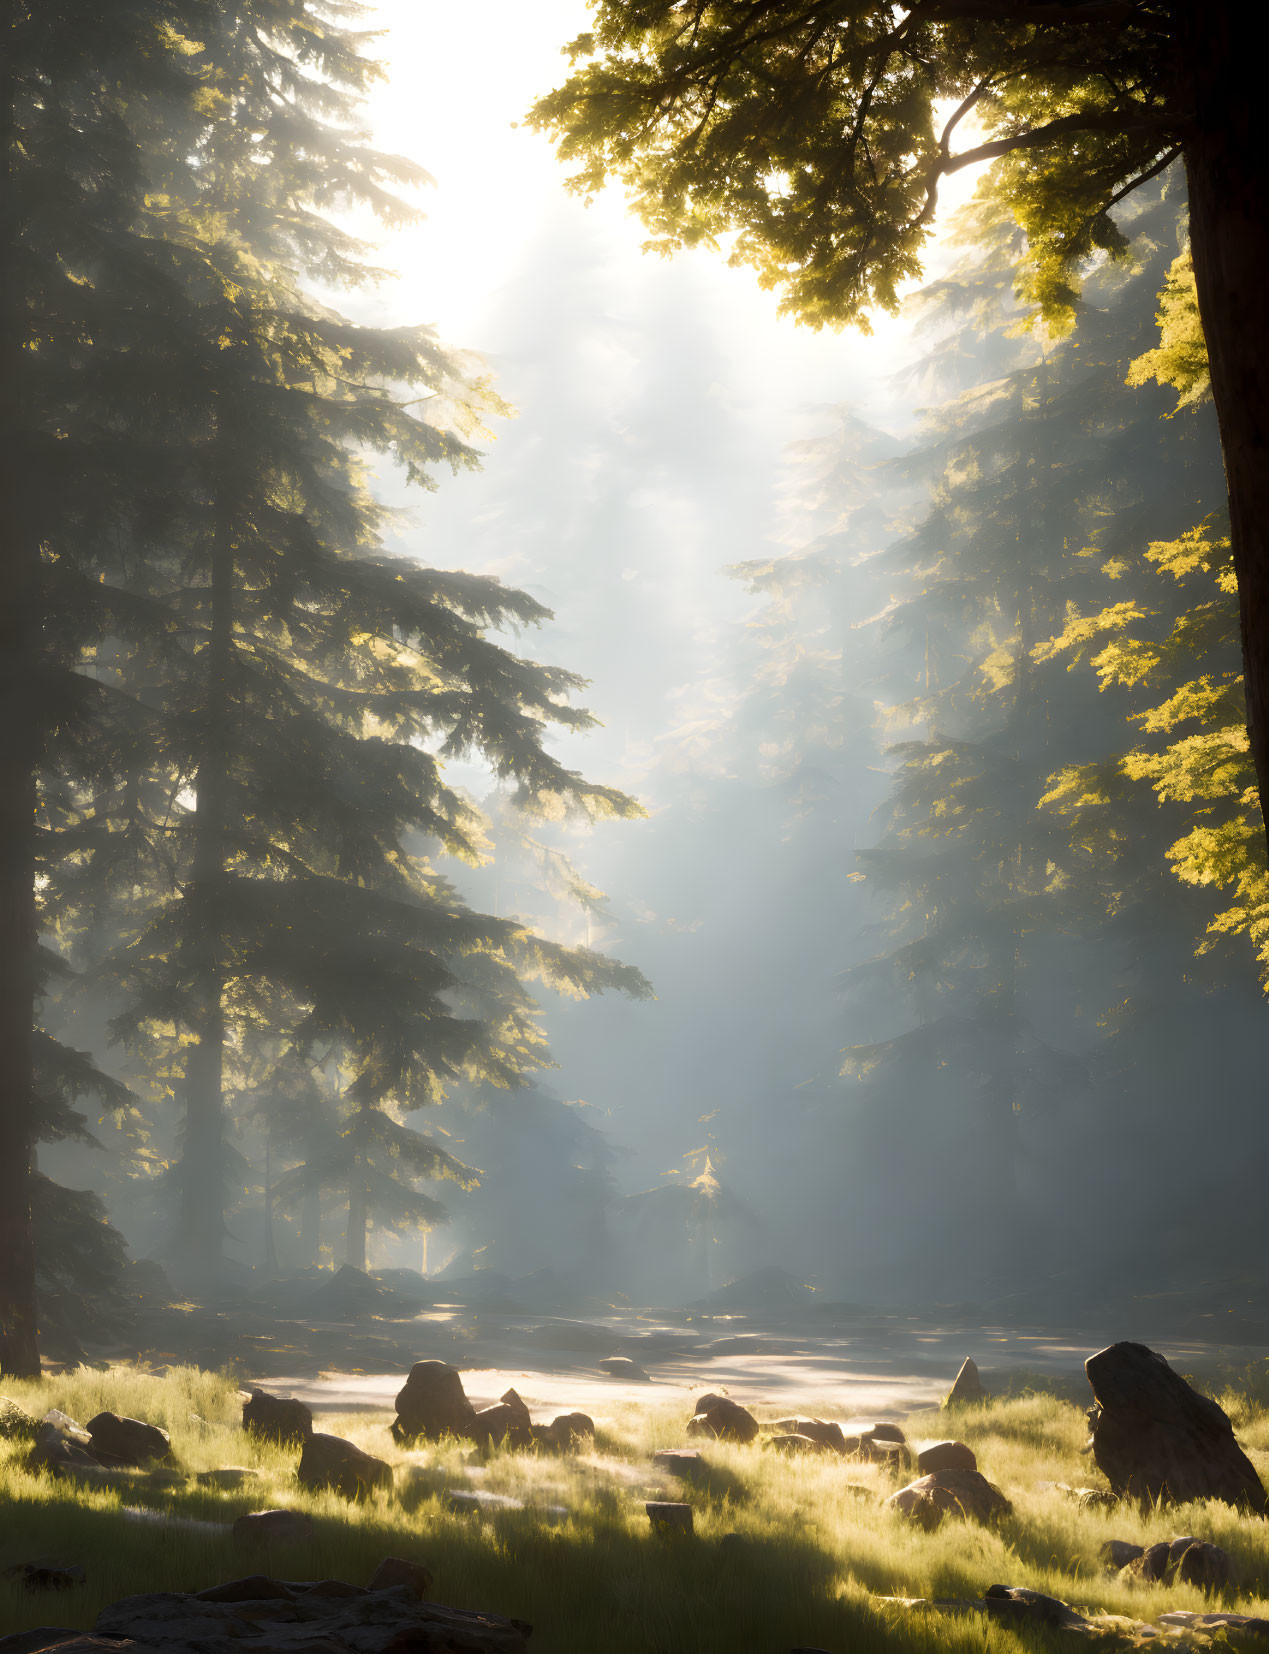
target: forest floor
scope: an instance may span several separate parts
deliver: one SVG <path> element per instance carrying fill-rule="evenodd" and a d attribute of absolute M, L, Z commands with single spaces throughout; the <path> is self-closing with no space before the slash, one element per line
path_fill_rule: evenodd
<path fill-rule="evenodd" d="M 319 1429 L 349 1437 L 394 1465 L 395 1489 L 358 1506 L 298 1488 L 295 1452 L 256 1443 L 241 1432 L 238 1378 L 187 1367 L 152 1373 L 134 1365 L 79 1369 L 8 1390 L 34 1416 L 55 1405 L 82 1423 L 106 1407 L 168 1428 L 177 1470 L 124 1478 L 123 1485 L 88 1487 L 25 1469 L 25 1443 L 0 1441 L 0 1630 L 50 1624 L 88 1626 L 105 1603 L 136 1592 L 196 1589 L 265 1567 L 279 1578 L 365 1581 L 386 1554 L 422 1561 L 434 1571 L 436 1600 L 531 1621 L 539 1654 L 787 1654 L 796 1647 L 834 1651 L 1035 1650 L 1057 1647 L 1062 1634 L 1007 1624 L 976 1611 L 950 1616 L 881 1598 L 980 1598 L 990 1584 L 1032 1587 L 1089 1612 L 1154 1622 L 1166 1610 L 1228 1608 L 1269 1615 L 1269 1549 L 1264 1521 L 1212 1502 L 1156 1511 L 1083 1509 L 1051 1485 L 1100 1480 L 1081 1448 L 1087 1436 L 1083 1404 L 1071 1377 L 1014 1374 L 1013 1393 L 971 1410 L 900 1409 L 909 1440 L 956 1435 L 974 1447 L 982 1471 L 1010 1497 L 1013 1512 L 989 1528 L 948 1520 L 933 1534 L 915 1528 L 881 1502 L 899 1484 L 885 1467 L 833 1458 L 787 1459 L 761 1447 L 708 1444 L 709 1482 L 688 1488 L 653 1467 L 655 1449 L 683 1444 L 691 1386 L 662 1370 L 660 1383 L 629 1387 L 542 1365 L 551 1384 L 525 1390 L 547 1416 L 567 1403 L 594 1414 L 596 1450 L 571 1459 L 476 1449 L 455 1442 L 404 1451 L 390 1438 L 391 1402 L 381 1380 L 351 1374 L 315 1384 Z M 1191 1533 L 1230 1552 L 1234 1586 L 1210 1599 L 1189 1585 L 1142 1584 L 1107 1571 L 1099 1550 L 1110 1537 L 1142 1544 Z M 794 1410 L 848 1420 L 857 1397 L 840 1366 L 833 1386 L 827 1366 L 795 1375 L 767 1368 L 769 1400 L 760 1399 L 754 1369 L 731 1391 L 765 1421 Z M 1269 1480 L 1269 1366 L 1262 1353 L 1218 1393 L 1262 1477 Z M 316 1522 L 315 1539 L 261 1559 L 236 1552 L 229 1525 L 244 1511 L 281 1506 L 305 1509 Z M 88 1583 L 58 1594 L 26 1591 L 2 1580 L 4 1566 L 38 1560 L 83 1565 Z M 653 1536 L 643 1505 L 650 1498 L 687 1499 L 694 1508 L 695 1539 L 668 1542 Z M 243 1464 L 258 1474 L 241 1490 L 219 1492 L 193 1479 L 197 1470 Z M 464 1374 L 474 1399 L 521 1375 L 518 1369 L 489 1367 Z M 1187 1634 L 1184 1647 L 1207 1646 L 1203 1635 Z"/>

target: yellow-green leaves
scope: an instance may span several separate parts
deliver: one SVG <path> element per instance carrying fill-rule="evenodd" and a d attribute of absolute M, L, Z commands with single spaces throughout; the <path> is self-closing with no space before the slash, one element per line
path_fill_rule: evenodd
<path fill-rule="evenodd" d="M 1178 410 L 1210 397 L 1210 376 L 1206 343 L 1199 313 L 1194 272 L 1188 250 L 1173 262 L 1161 294 L 1158 316 L 1160 339 L 1159 347 L 1138 357 L 1132 364 L 1125 382 L 1131 387 L 1138 387 L 1152 381 L 1175 388 L 1179 393 Z"/>

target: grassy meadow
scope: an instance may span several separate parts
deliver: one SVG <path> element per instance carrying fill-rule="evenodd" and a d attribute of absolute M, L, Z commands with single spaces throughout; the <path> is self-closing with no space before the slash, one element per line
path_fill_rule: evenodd
<path fill-rule="evenodd" d="M 94 1487 L 25 1470 L 26 1442 L 0 1441 L 0 1566 L 34 1560 L 82 1565 L 89 1582 L 68 1592 L 29 1592 L 0 1578 L 0 1629 L 6 1632 L 43 1624 L 89 1626 L 104 1603 L 141 1591 L 196 1589 L 249 1572 L 363 1582 L 388 1553 L 422 1561 L 434 1570 L 437 1601 L 528 1619 L 540 1654 L 784 1654 L 800 1646 L 853 1654 L 874 1650 L 1005 1650 L 1049 1646 L 1043 1634 L 983 1619 L 904 1611 L 878 1602 L 880 1596 L 977 1597 L 992 1583 L 1032 1586 L 1082 1609 L 1150 1620 L 1167 1609 L 1224 1606 L 1269 1616 L 1269 1524 L 1215 1503 L 1155 1511 L 1082 1509 L 1043 1483 L 1098 1484 L 1081 1407 L 1064 1395 L 1032 1389 L 957 1414 L 917 1413 L 903 1422 L 910 1441 L 954 1435 L 972 1444 L 982 1469 L 1013 1501 L 1013 1515 L 991 1530 L 950 1520 L 928 1535 L 879 1505 L 900 1482 L 882 1468 L 829 1457 L 787 1459 L 761 1447 L 710 1444 L 711 1486 L 693 1490 L 653 1472 L 652 1451 L 684 1443 L 682 1406 L 620 1404 L 598 1420 L 596 1450 L 574 1459 L 476 1450 L 457 1442 L 403 1452 L 390 1439 L 390 1413 L 321 1414 L 318 1425 L 394 1463 L 397 1487 L 360 1506 L 302 1492 L 293 1479 L 298 1452 L 255 1445 L 242 1433 L 236 1380 L 188 1367 L 156 1375 L 121 1365 L 104 1371 L 83 1368 L 35 1386 L 8 1381 L 4 1392 L 37 1417 L 56 1406 L 82 1423 L 104 1408 L 149 1420 L 170 1430 L 178 1476 L 137 1474 L 124 1486 Z M 1189 1586 L 1140 1585 L 1107 1573 L 1097 1553 L 1112 1536 L 1145 1544 L 1189 1532 L 1229 1550 L 1237 1588 L 1214 1600 Z M 278 1506 L 304 1508 L 317 1522 L 315 1542 L 261 1556 L 236 1552 L 228 1525 L 244 1511 Z M 1257 1382 L 1220 1395 L 1263 1479 L 1269 1477 L 1269 1408 Z M 644 1501 L 680 1497 L 694 1505 L 695 1540 L 660 1540 L 649 1530 Z M 192 1473 L 228 1464 L 255 1467 L 260 1479 L 228 1493 L 196 1484 Z M 524 1502 L 475 1514 L 451 1509 L 447 1492 L 475 1488 Z"/>

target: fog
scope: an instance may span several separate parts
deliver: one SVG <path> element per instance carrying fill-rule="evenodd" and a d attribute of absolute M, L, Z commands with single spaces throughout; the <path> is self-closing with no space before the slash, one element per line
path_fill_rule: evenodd
<path fill-rule="evenodd" d="M 519 586 L 553 612 L 545 626 L 507 639 L 529 656 L 581 675 L 596 727 L 549 737 L 566 766 L 638 799 L 640 820 L 527 819 L 477 759 L 450 770 L 487 817 L 487 862 L 443 869 L 474 908 L 637 967 L 656 997 L 538 995 L 553 1065 L 520 1091 L 457 1084 L 445 1102 L 412 1118 L 479 1176 L 469 1189 L 426 1183 L 449 1211 L 426 1235 L 428 1270 L 519 1279 L 549 1270 L 561 1291 L 632 1303 L 692 1304 L 751 1272 L 781 1270 L 833 1301 L 979 1305 L 1024 1316 L 1222 1279 L 1267 1238 L 1257 1178 L 1269 1134 L 1257 1079 L 1266 1024 L 1254 963 L 1232 943 L 1196 957 L 1208 912 L 1166 868 L 1167 808 L 1144 807 L 1138 858 L 1112 894 L 1039 799 L 1063 765 L 1103 761 L 1128 742 L 1129 701 L 1060 661 L 1032 667 L 1032 652 L 1084 598 L 1068 557 L 1116 521 L 1135 544 L 1180 533 L 1218 501 L 1221 467 L 1210 406 L 1168 425 L 1166 395 L 1122 389 L 1127 361 L 1153 344 L 1155 294 L 1179 243 L 1176 193 L 1150 196 L 1137 268 L 1096 288 L 1073 348 L 1010 330 L 1016 312 L 998 250 L 975 254 L 955 228 L 976 179 L 957 177 L 931 248 L 926 288 L 869 336 L 800 330 L 722 249 L 656 260 L 615 192 L 588 207 L 567 192 L 549 143 L 514 124 L 559 72 L 558 47 L 586 18 L 582 6 L 489 0 L 457 9 L 400 0 L 376 8 L 390 74 L 369 105 L 376 141 L 416 157 L 435 175 L 424 225 L 389 236 L 380 252 L 397 277 L 339 303 L 376 326 L 425 322 L 479 363 L 515 416 L 492 416 L 480 467 L 419 496 L 387 462 L 373 461 L 395 553 Z M 169 1215 L 158 1170 L 180 1141 L 176 1104 L 159 1086 L 146 1124 L 101 1122 L 105 1151 L 64 1144 L 41 1151 L 44 1170 L 100 1192 L 136 1256 L 162 1258 Z M 263 1268 L 262 1127 L 244 1107 L 230 1258 Z M 369 1267 L 421 1267 L 422 1227 L 371 1227 Z M 103 1054 L 111 1006 L 84 989 L 61 1013 L 75 1042 Z M 1012 510 L 1017 579 L 993 561 L 989 540 Z M 343 1262 L 342 1217 L 328 1207 L 320 1236 L 322 1264 Z M 298 1210 L 278 1208 L 277 1251 L 297 1268 Z M 941 818 L 968 797 L 977 823 Z"/>

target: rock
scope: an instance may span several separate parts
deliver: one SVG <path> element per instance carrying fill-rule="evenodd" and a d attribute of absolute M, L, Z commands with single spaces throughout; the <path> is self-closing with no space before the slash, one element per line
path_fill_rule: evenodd
<path fill-rule="evenodd" d="M 397 1416 L 391 1431 L 398 1443 L 405 1444 L 421 1438 L 436 1441 L 448 1435 L 463 1436 L 476 1412 L 465 1393 L 460 1372 L 456 1368 L 438 1360 L 427 1360 L 415 1364 L 396 1400 Z"/>
<path fill-rule="evenodd" d="M 865 1438 L 882 1443 L 887 1441 L 906 1446 L 906 1437 L 902 1429 L 896 1424 L 889 1422 L 883 1421 L 873 1424 L 868 1431 L 862 1433 Z"/>
<path fill-rule="evenodd" d="M 101 1611 L 95 1629 L 99 1636 L 133 1637 L 139 1649 L 166 1654 L 228 1654 L 249 1644 L 261 1654 L 342 1654 L 355 1649 L 371 1654 L 528 1654 L 524 1624 L 492 1615 L 453 1609 L 411 1596 L 407 1589 L 388 1588 L 372 1592 L 341 1581 L 318 1581 L 318 1588 L 292 1583 L 289 1599 L 272 1596 L 245 1603 L 174 1593 L 158 1593 L 127 1598 Z"/>
<path fill-rule="evenodd" d="M 310 1407 L 293 1397 L 275 1395 L 254 1387 L 242 1408 L 242 1424 L 245 1431 L 261 1440 L 283 1445 L 301 1445 L 313 1434 L 313 1417 Z"/>
<path fill-rule="evenodd" d="M 764 1438 L 763 1446 L 791 1456 L 797 1456 L 806 1454 L 819 1455 L 832 1453 L 833 1449 L 823 1441 L 798 1433 L 771 1435 Z"/>
<path fill-rule="evenodd" d="M 434 1577 L 430 1569 L 421 1563 L 397 1557 L 388 1557 L 379 1563 L 366 1588 L 371 1592 L 392 1589 L 406 1589 L 416 1600 L 425 1600 L 429 1595 Z"/>
<path fill-rule="evenodd" d="M 1126 1567 L 1144 1554 L 1144 1547 L 1127 1541 L 1111 1539 L 1102 1544 L 1099 1554 L 1108 1567 L 1118 1571 Z"/>
<path fill-rule="evenodd" d="M 316 1535 L 315 1525 L 307 1513 L 293 1509 L 279 1508 L 252 1512 L 242 1515 L 232 1524 L 232 1537 L 236 1543 L 248 1546 L 297 1544 L 312 1541 Z"/>
<path fill-rule="evenodd" d="M 37 1421 L 19 1405 L 9 1397 L 0 1396 L 0 1440 L 34 1440 L 37 1429 Z"/>
<path fill-rule="evenodd" d="M 886 1438 L 874 1437 L 871 1432 L 861 1435 L 844 1435 L 844 1445 L 847 1456 L 860 1459 L 870 1463 L 883 1464 L 895 1469 L 906 1469 L 912 1466 L 912 1455 L 906 1443 Z"/>
<path fill-rule="evenodd" d="M 692 1507 L 686 1503 L 653 1501 L 646 1504 L 645 1508 L 654 1532 L 662 1536 L 692 1535 L 694 1531 Z"/>
<path fill-rule="evenodd" d="M 200 1484 L 226 1490 L 237 1488 L 245 1482 L 259 1478 L 259 1471 L 253 1468 L 240 1466 L 226 1466 L 196 1473 L 195 1481 Z"/>
<path fill-rule="evenodd" d="M 7 1566 L 2 1572 L 4 1578 L 27 1590 L 64 1590 L 84 1585 L 87 1579 L 86 1571 L 79 1565 L 65 1565 L 36 1562 L 28 1562 Z"/>
<path fill-rule="evenodd" d="M 1158 1625 L 1181 1629 L 1212 1630 L 1222 1627 L 1259 1637 L 1269 1639 L 1269 1619 L 1233 1612 L 1213 1612 L 1209 1613 L 1176 1610 L 1158 1615 Z"/>
<path fill-rule="evenodd" d="M 997 1584 L 989 1587 L 984 1595 L 984 1608 L 994 1616 L 1067 1631 L 1092 1632 L 1092 1623 L 1060 1600 L 1030 1589 Z"/>
<path fill-rule="evenodd" d="M 1149 1582 L 1171 1584 L 1179 1582 L 1195 1586 L 1207 1592 L 1225 1587 L 1230 1581 L 1231 1561 L 1228 1553 L 1217 1545 L 1201 1541 L 1192 1536 L 1184 1536 L 1168 1541 L 1159 1542 L 1141 1550 L 1124 1564 L 1128 1573 Z"/>
<path fill-rule="evenodd" d="M 694 1485 L 705 1486 L 708 1480 L 709 1467 L 698 1449 L 679 1448 L 658 1450 L 653 1454 L 653 1463 L 657 1469 Z"/>
<path fill-rule="evenodd" d="M 202 1601 L 233 1603 L 252 1601 L 281 1600 L 289 1602 L 294 1598 L 294 1590 L 283 1582 L 264 1575 L 253 1575 L 226 1582 L 194 1593 L 196 1599 Z"/>
<path fill-rule="evenodd" d="M 770 1427 L 777 1437 L 798 1437 L 807 1438 L 823 1447 L 844 1455 L 846 1451 L 846 1443 L 840 1424 L 813 1419 L 792 1418 L 778 1421 Z"/>
<path fill-rule="evenodd" d="M 91 1439 L 88 1432 L 61 1413 L 54 1411 L 37 1424 L 34 1443 L 26 1459 L 27 1468 L 31 1470 L 45 1469 L 54 1474 L 64 1474 L 82 1466 L 95 1472 L 103 1468 L 91 1449 Z"/>
<path fill-rule="evenodd" d="M 687 1425 L 687 1436 L 692 1437 L 705 1437 L 745 1444 L 754 1441 L 760 1432 L 757 1421 L 746 1408 L 726 1398 L 709 1395 L 697 1403 L 697 1411 Z"/>
<path fill-rule="evenodd" d="M 496 1443 L 503 1443 L 515 1449 L 532 1445 L 535 1436 L 528 1408 L 512 1387 L 501 1398 L 498 1404 L 474 1413 L 464 1433 L 479 1445 L 487 1447 Z"/>
<path fill-rule="evenodd" d="M 332 1489 L 347 1499 L 366 1499 L 378 1488 L 392 1489 L 393 1473 L 387 1462 L 369 1454 L 347 1439 L 315 1432 L 306 1441 L 296 1474 L 300 1485 L 310 1490 Z"/>
<path fill-rule="evenodd" d="M 919 1478 L 887 1499 L 885 1505 L 900 1512 L 930 1530 L 936 1528 L 946 1515 L 954 1515 L 984 1523 L 1011 1512 L 1012 1507 L 1001 1491 L 977 1471 L 961 1470 L 941 1470 Z"/>
<path fill-rule="evenodd" d="M 165 1430 L 143 1421 L 109 1412 L 102 1412 L 91 1419 L 87 1427 L 90 1438 L 90 1449 L 101 1462 L 124 1466 L 139 1467 L 170 1457 L 170 1438 Z"/>
<path fill-rule="evenodd" d="M 1269 1499 L 1251 1463 L 1235 1441 L 1230 1420 L 1216 1402 L 1194 1391 L 1163 1357 L 1140 1344 L 1121 1341 L 1088 1358 L 1085 1367 L 1097 1404 L 1090 1416 L 1094 1458 L 1116 1494 L 1145 1503 L 1212 1498 L 1262 1514 L 1269 1514 Z"/>
<path fill-rule="evenodd" d="M 538 1445 L 547 1450 L 561 1453 L 582 1451 L 593 1445 L 595 1432 L 593 1420 L 585 1413 L 575 1412 L 556 1417 L 549 1426 L 533 1426 L 533 1438 Z"/>
<path fill-rule="evenodd" d="M 599 1368 L 612 1377 L 624 1379 L 631 1382 L 652 1382 L 651 1377 L 640 1365 L 627 1356 L 611 1356 L 599 1360 Z"/>
<path fill-rule="evenodd" d="M 923 1475 L 942 1470 L 977 1470 L 977 1461 L 972 1449 L 963 1442 L 951 1440 L 925 1444 L 917 1452 L 917 1470 Z"/>
<path fill-rule="evenodd" d="M 988 1399 L 988 1393 L 982 1384 L 978 1370 L 973 1360 L 967 1357 L 964 1361 L 943 1405 L 949 1407 L 981 1403 Z"/>

